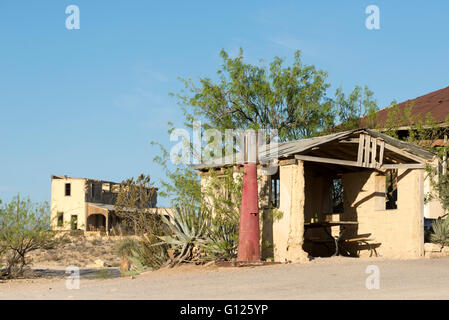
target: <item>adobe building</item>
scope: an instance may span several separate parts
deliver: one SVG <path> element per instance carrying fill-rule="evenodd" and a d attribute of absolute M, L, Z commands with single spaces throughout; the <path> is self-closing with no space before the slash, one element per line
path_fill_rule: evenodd
<path fill-rule="evenodd" d="M 418 258 L 424 256 L 424 217 L 439 217 L 444 213 L 437 200 L 424 204 L 425 193 L 431 188 L 425 170 L 427 165 L 435 166 L 438 162 L 434 154 L 420 147 L 407 143 L 370 129 L 357 129 L 349 131 L 308 139 L 279 143 L 276 152 L 259 149 L 258 179 L 259 197 L 259 215 L 261 238 L 262 257 L 282 261 L 300 262 L 308 260 L 308 256 L 326 256 L 344 253 L 353 256 L 368 256 L 374 254 L 387 258 Z M 233 162 L 223 163 L 193 165 L 200 173 L 203 187 L 207 187 L 208 172 L 213 169 L 219 171 L 224 167 L 233 167 L 236 173 L 241 172 L 242 166 Z M 340 252 L 334 252 L 333 242 L 337 237 Z M 268 164 L 278 170 L 265 170 Z"/>
<path fill-rule="evenodd" d="M 121 184 L 113 182 L 86 178 L 77 178 L 64 176 L 51 176 L 51 226 L 53 230 L 73 230 L 96 231 L 108 231 L 115 225 L 120 222 L 120 218 L 115 214 L 114 204 Z M 156 207 L 157 197 L 157 189 L 153 187 L 154 191 L 153 207 Z"/>

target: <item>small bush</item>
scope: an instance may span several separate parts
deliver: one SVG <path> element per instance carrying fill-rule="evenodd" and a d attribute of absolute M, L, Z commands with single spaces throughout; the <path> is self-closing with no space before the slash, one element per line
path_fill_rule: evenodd
<path fill-rule="evenodd" d="M 69 233 L 70 236 L 73 237 L 84 237 L 84 231 L 82 230 L 71 230 Z"/>
<path fill-rule="evenodd" d="M 140 244 L 141 244 L 140 250 L 137 250 L 135 256 L 138 256 L 139 258 L 145 266 L 151 268 L 152 270 L 156 270 L 163 266 L 167 262 L 169 258 L 168 251 L 169 246 L 165 244 L 160 244 L 161 240 L 156 235 L 148 233 L 144 235 L 144 237 Z"/>
<path fill-rule="evenodd" d="M 430 234 L 430 241 L 434 243 L 440 244 L 442 247 L 447 246 L 449 246 L 449 215 L 447 218 L 443 219 L 439 219 L 433 222 L 432 227 L 433 231 L 434 232 Z"/>
<path fill-rule="evenodd" d="M 134 251 L 138 250 L 139 246 L 139 245 L 135 240 L 131 239 L 125 239 L 117 242 L 115 246 L 114 253 L 118 256 L 122 258 L 132 256 L 132 252 L 134 249 Z"/>

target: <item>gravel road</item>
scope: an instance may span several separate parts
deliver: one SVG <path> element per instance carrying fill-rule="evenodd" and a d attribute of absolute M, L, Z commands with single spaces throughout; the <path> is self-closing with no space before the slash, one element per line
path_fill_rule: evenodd
<path fill-rule="evenodd" d="M 66 280 L 63 275 L 44 279 L 7 281 L 0 283 L 0 299 L 449 299 L 449 259 L 391 260 L 339 258 L 318 259 L 307 264 L 292 264 L 247 268 L 224 268 L 191 266 L 145 273 L 133 278 L 81 277 L 80 288 L 70 290 L 66 289 Z M 370 264 L 379 267 L 379 289 L 366 289 L 366 279 L 371 275 L 365 271 Z"/>

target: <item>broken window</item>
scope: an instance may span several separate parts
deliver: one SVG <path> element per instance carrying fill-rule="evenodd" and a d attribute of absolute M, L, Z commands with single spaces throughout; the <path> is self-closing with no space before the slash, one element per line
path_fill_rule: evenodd
<path fill-rule="evenodd" d="M 71 224 L 71 230 L 77 230 L 78 228 L 77 223 L 77 219 L 78 221 L 77 215 L 72 215 L 71 218 L 70 222 Z"/>
<path fill-rule="evenodd" d="M 398 170 L 396 169 L 390 169 L 392 170 L 387 170 L 385 177 L 386 189 L 386 210 L 390 210 L 397 209 L 398 189 L 397 191 L 398 174 Z"/>
<path fill-rule="evenodd" d="M 95 185 L 96 184 L 92 183 L 91 188 L 91 197 L 94 198 L 95 198 Z"/>
<path fill-rule="evenodd" d="M 106 192 L 110 192 L 111 191 L 111 187 L 110 183 L 103 183 L 102 186 L 102 191 Z"/>
<path fill-rule="evenodd" d="M 58 212 L 57 215 L 57 227 L 63 227 L 63 212 Z"/>
<path fill-rule="evenodd" d="M 332 203 L 333 213 L 343 213 L 344 209 L 343 197 L 344 193 L 343 184 L 342 178 L 334 178 L 332 184 Z"/>
<path fill-rule="evenodd" d="M 65 186 L 65 196 L 70 196 L 71 194 L 71 185 L 70 183 L 66 183 Z"/>
<path fill-rule="evenodd" d="M 271 179 L 270 198 L 270 202 L 273 207 L 278 208 L 279 208 L 280 204 L 280 179 L 279 172 L 278 172 L 274 175 L 272 175 Z"/>

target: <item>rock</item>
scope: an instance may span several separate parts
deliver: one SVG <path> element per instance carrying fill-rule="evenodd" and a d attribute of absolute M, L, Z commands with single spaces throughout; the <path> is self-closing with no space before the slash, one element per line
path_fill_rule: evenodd
<path fill-rule="evenodd" d="M 100 259 L 96 259 L 98 260 L 95 260 L 95 266 L 98 267 L 105 267 L 106 265 L 104 261 Z"/>
<path fill-rule="evenodd" d="M 425 243 L 424 246 L 424 251 L 427 252 L 441 252 L 441 245 L 433 243 Z"/>
<path fill-rule="evenodd" d="M 445 246 L 444 248 L 443 246 L 442 252 L 445 253 L 449 254 L 449 246 Z"/>

